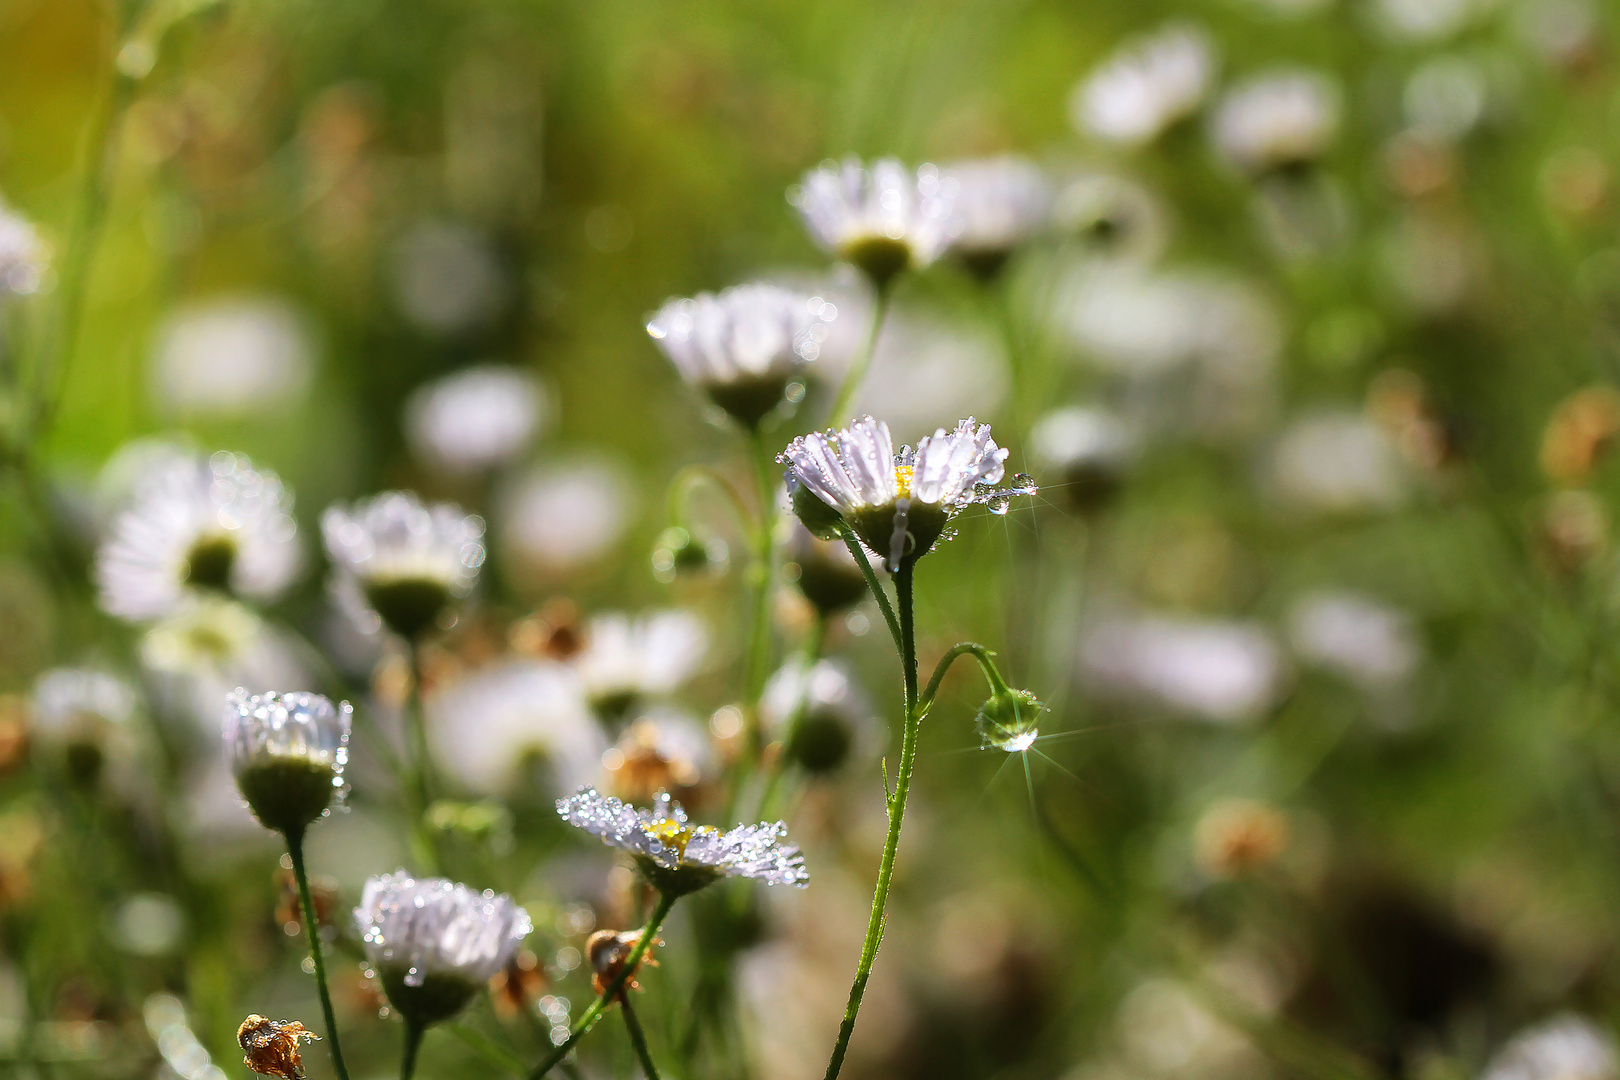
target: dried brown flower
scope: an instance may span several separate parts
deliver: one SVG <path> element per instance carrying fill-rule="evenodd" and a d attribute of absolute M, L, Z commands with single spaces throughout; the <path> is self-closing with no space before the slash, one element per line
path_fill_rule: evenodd
<path fill-rule="evenodd" d="M 605 993 L 609 985 L 620 973 L 641 936 L 642 931 L 617 932 L 603 929 L 592 934 L 586 941 L 586 954 L 593 971 L 592 986 L 597 995 Z M 664 943 L 655 938 L 637 965 L 659 966 L 651 950 Z M 619 996 L 622 1000 L 625 991 L 638 988 L 633 970 L 626 980 Z"/>
<path fill-rule="evenodd" d="M 1596 386 L 1577 391 L 1559 404 L 1545 428 L 1540 457 L 1542 467 L 1548 478 L 1559 484 L 1578 484 L 1585 480 L 1612 446 L 1620 432 L 1620 394 L 1608 387 Z"/>
<path fill-rule="evenodd" d="M 1205 873 L 1214 878 L 1233 878 L 1250 874 L 1274 862 L 1286 849 L 1289 839 L 1288 819 L 1282 811 L 1268 803 L 1247 799 L 1228 799 L 1210 808 L 1199 821 L 1194 836 L 1195 858 Z"/>
<path fill-rule="evenodd" d="M 298 1021 L 278 1021 L 253 1013 L 244 1020 L 238 1031 L 238 1042 L 245 1053 L 244 1064 L 256 1073 L 277 1077 L 281 1080 L 304 1080 L 299 1047 L 299 1040 L 318 1040 L 318 1036 L 310 1032 Z"/>
<path fill-rule="evenodd" d="M 520 949 L 506 967 L 490 980 L 490 993 L 496 1012 L 504 1018 L 520 1015 L 547 989 L 548 982 L 535 954 L 527 949 Z"/>

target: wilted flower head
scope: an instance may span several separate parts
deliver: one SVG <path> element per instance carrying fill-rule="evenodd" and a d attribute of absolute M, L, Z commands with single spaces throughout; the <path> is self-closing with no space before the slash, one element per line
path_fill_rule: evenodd
<path fill-rule="evenodd" d="M 1482 1080 L 1616 1080 L 1620 1075 L 1620 1053 L 1611 1034 L 1587 1018 L 1574 1014 L 1562 1014 L 1521 1031 L 1490 1059 L 1482 1075 Z"/>
<path fill-rule="evenodd" d="M 883 159 L 867 167 L 852 157 L 840 165 L 830 162 L 806 174 L 802 184 L 790 190 L 789 199 L 800 211 L 813 238 L 824 248 L 863 271 L 878 289 L 885 288 L 900 271 L 927 266 L 941 254 L 950 239 L 954 186 L 934 165 L 921 165 L 914 175 L 894 159 Z"/>
<path fill-rule="evenodd" d="M 406 406 L 406 434 L 415 453 L 427 464 L 445 474 L 457 476 L 474 474 L 502 466 L 522 454 L 537 434 L 543 419 L 545 400 L 538 382 L 523 370 L 501 365 L 484 365 L 457 372 L 415 390 Z"/>
<path fill-rule="evenodd" d="M 533 926 L 527 912 L 508 895 L 477 891 L 446 879 L 415 879 L 402 869 L 394 873 L 371 877 L 366 883 L 354 917 L 370 964 L 376 969 L 391 1004 L 412 1023 L 431 1024 L 453 1016 L 498 972 L 506 967 Z"/>
<path fill-rule="evenodd" d="M 585 953 L 592 970 L 592 988 L 599 995 L 606 993 L 608 988 L 618 979 L 645 930 L 625 931 L 600 930 L 592 934 L 587 941 Z M 658 966 L 658 961 L 652 957 L 652 946 L 662 945 L 661 940 L 654 938 L 638 963 L 637 971 L 641 965 Z M 631 989 L 639 989 L 633 969 L 621 984 L 620 1001 Z"/>
<path fill-rule="evenodd" d="M 26 295 L 36 292 L 41 286 L 49 261 L 49 249 L 32 224 L 0 203 L 0 295 Z"/>
<path fill-rule="evenodd" d="M 256 1014 L 251 1014 L 239 1026 L 238 1041 L 245 1054 L 243 1064 L 256 1073 L 276 1077 L 280 1080 L 304 1080 L 305 1075 L 301 1063 L 300 1040 L 318 1041 L 319 1036 L 307 1030 L 299 1021 L 278 1021 Z"/>
<path fill-rule="evenodd" d="M 301 564 L 290 496 L 273 472 L 254 470 L 247 457 L 222 451 L 209 458 L 169 459 L 135 485 L 130 505 L 113 520 L 108 537 L 97 550 L 94 572 L 103 609 L 131 622 L 156 618 L 177 610 L 194 590 L 227 590 L 241 597 L 273 599 L 292 581 Z"/>
<path fill-rule="evenodd" d="M 950 251 L 973 273 L 983 281 L 998 276 L 1011 254 L 1046 227 L 1051 206 L 1051 190 L 1045 174 L 1034 164 L 1020 157 L 1005 157 L 957 162 L 944 167 L 945 176 L 956 183 L 952 211 Z"/>
<path fill-rule="evenodd" d="M 885 557 L 891 573 L 927 553 L 944 532 L 949 520 L 968 505 L 984 502 L 995 512 L 1004 514 L 1012 496 L 1034 492 L 1028 477 L 1016 477 L 1013 488 L 993 488 L 1002 479 L 1008 451 L 995 445 L 988 425 L 979 425 L 970 416 L 948 434 L 943 428 L 896 453 L 887 425 L 868 416 L 854 422 L 849 428 L 797 437 L 776 460 L 786 467 L 796 513 L 812 532 L 830 536 L 842 521 L 872 550 Z"/>
<path fill-rule="evenodd" d="M 334 506 L 323 513 L 322 529 L 329 558 L 348 584 L 354 586 L 386 627 L 407 638 L 414 638 L 435 624 L 454 598 L 466 595 L 472 588 L 485 557 L 482 519 L 445 502 L 425 506 L 413 492 L 388 492 L 357 503 L 349 510 Z"/>
<path fill-rule="evenodd" d="M 136 692 L 124 681 L 106 672 L 77 668 L 57 668 L 43 673 L 34 683 L 30 705 L 30 739 L 43 750 L 62 755 L 70 777 L 81 783 L 93 782 L 101 771 L 109 740 L 117 738 L 137 707 Z"/>
<path fill-rule="evenodd" d="M 183 416 L 214 417 L 258 413 L 302 396 L 313 376 L 313 348 L 308 327 L 298 312 L 283 300 L 266 297 L 230 297 L 187 304 L 169 316 L 157 334 L 151 372 L 153 398 L 165 410 Z"/>
<path fill-rule="evenodd" d="M 838 315 L 838 307 L 818 296 L 808 296 L 771 284 L 757 283 L 731 287 L 718 294 L 703 293 L 691 299 L 671 299 L 648 321 L 647 330 L 684 379 L 742 425 L 751 428 L 782 404 L 789 385 L 806 365 L 818 359 L 829 325 Z"/>
<path fill-rule="evenodd" d="M 1289 70 L 1255 76 L 1229 91 L 1220 102 L 1212 122 L 1212 134 L 1218 152 L 1236 168 L 1255 177 L 1310 165 L 1324 154 L 1337 131 L 1340 106 L 1338 88 L 1322 73 Z"/>
<path fill-rule="evenodd" d="M 225 754 L 242 794 L 255 816 L 265 827 L 288 833 L 297 832 L 328 812 L 333 802 L 342 803 L 353 709 L 346 701 L 335 706 L 326 697 L 308 692 L 250 694 L 240 688 L 227 696 L 223 728 Z"/>
<path fill-rule="evenodd" d="M 668 610 L 633 617 L 618 613 L 606 613 L 593 617 L 586 626 L 584 648 L 573 658 L 572 665 L 593 708 L 603 717 L 616 718 L 642 698 L 668 694 L 694 673 L 707 650 L 707 633 L 701 620 L 688 611 Z"/>
<path fill-rule="evenodd" d="M 1034 455 L 1053 479 L 1045 484 L 1045 490 L 1067 500 L 1071 507 L 1081 513 L 1092 513 L 1111 500 L 1121 485 L 1124 475 L 1136 453 L 1136 441 L 1126 424 L 1113 414 L 1096 408 L 1072 407 L 1049 414 L 1038 422 L 1031 432 L 1030 443 Z"/>
<path fill-rule="evenodd" d="M 1213 79 L 1216 61 L 1207 35 L 1197 27 L 1174 23 L 1149 36 L 1128 42 L 1106 63 L 1076 88 L 1070 101 L 1071 119 L 1079 131 L 1109 142 L 1137 145 L 1152 141 L 1173 124 L 1198 109 Z"/>
<path fill-rule="evenodd" d="M 880 730 L 871 705 L 854 680 L 847 664 L 836 660 L 822 660 L 808 666 L 801 660 L 792 660 L 769 678 L 760 701 L 760 718 L 770 737 L 783 741 L 782 751 L 792 762 L 813 775 L 833 772 L 846 762 L 857 748 L 872 749 Z"/>
<path fill-rule="evenodd" d="M 728 831 L 690 824 L 684 810 L 665 793 L 658 794 L 651 809 L 638 809 L 589 788 L 557 803 L 558 813 L 565 821 L 601 838 L 605 844 L 629 852 L 652 884 L 667 895 L 685 895 L 728 875 L 755 878 L 769 883 L 805 887 L 809 879 L 799 848 L 782 844 L 787 829 L 782 822 L 738 826 Z"/>

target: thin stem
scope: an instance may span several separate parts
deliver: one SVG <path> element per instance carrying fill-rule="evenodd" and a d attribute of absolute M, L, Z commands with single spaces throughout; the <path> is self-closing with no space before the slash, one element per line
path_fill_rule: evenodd
<path fill-rule="evenodd" d="M 426 734 L 422 674 L 422 655 L 420 645 L 414 641 L 409 643 L 410 688 L 405 705 L 405 718 L 411 763 L 412 836 L 417 855 L 427 871 L 435 870 L 437 861 L 432 838 L 428 832 L 426 818 L 431 799 L 430 758 Z"/>
<path fill-rule="evenodd" d="M 302 908 L 328 1041 L 335 1072 L 340 1080 L 349 1080 L 342 1054 L 326 974 L 316 911 L 312 901 L 304 859 L 303 831 L 287 832 L 286 838 Z"/>
<path fill-rule="evenodd" d="M 877 288 L 868 336 L 863 348 L 852 361 L 838 392 L 828 416 L 828 423 L 835 426 L 847 419 L 847 415 L 871 361 L 880 333 L 885 321 L 889 305 L 890 289 L 886 286 Z"/>
<path fill-rule="evenodd" d="M 442 1029 L 458 1039 L 471 1049 L 486 1062 L 499 1069 L 516 1076 L 522 1075 L 526 1065 L 508 1051 L 498 1046 L 492 1041 L 462 1022 L 441 1025 Z"/>
<path fill-rule="evenodd" d="M 418 1053 L 426 1027 L 413 1021 L 407 1020 L 405 1026 L 405 1038 L 401 1061 L 400 1080 L 410 1080 L 414 1074 Z"/>
<path fill-rule="evenodd" d="M 1021 432 L 1028 427 L 1028 408 L 1031 397 L 1030 374 L 1027 358 L 1019 336 L 1008 280 L 1004 275 L 991 289 L 994 316 L 1002 335 L 1006 355 L 1014 426 Z"/>
<path fill-rule="evenodd" d="M 747 742 L 750 758 L 757 760 L 762 744 L 759 717 L 759 704 L 768 672 L 770 656 L 770 605 L 772 585 L 776 511 L 776 493 L 780 478 L 771 465 L 771 458 L 763 436 L 756 428 L 751 434 L 749 447 L 757 478 L 760 513 L 754 537 L 754 557 L 750 572 L 754 589 L 744 694 L 744 714 L 748 723 Z"/>
<path fill-rule="evenodd" d="M 579 1020 L 565 1042 L 555 1048 L 529 1075 L 528 1080 L 539 1080 L 563 1059 L 574 1046 L 597 1022 L 611 1003 L 618 999 L 674 904 L 676 897 L 668 894 L 661 894 L 658 903 L 621 969 Z"/>
<path fill-rule="evenodd" d="M 780 751 L 771 765 L 759 800 L 757 818 L 768 821 L 771 813 L 771 806 L 780 781 L 787 768 L 787 755 L 794 743 L 808 713 L 811 700 L 810 685 L 810 673 L 821 657 L 827 626 L 825 617 L 818 614 L 807 635 L 801 653 L 804 680 L 780 739 Z"/>
<path fill-rule="evenodd" d="M 930 709 L 945 675 L 954 661 L 962 655 L 972 654 L 978 662 L 991 689 L 992 694 L 1005 694 L 1010 692 L 1010 688 L 1001 675 L 993 661 L 994 653 L 985 647 L 973 642 L 964 642 L 952 647 L 938 662 L 929 682 L 921 697 L 920 712 L 926 714 Z"/>
<path fill-rule="evenodd" d="M 621 1002 L 621 1011 L 624 1016 L 630 1039 L 642 1067 L 646 1080 L 660 1080 L 659 1074 L 651 1056 L 641 1024 L 628 999 Z"/>
<path fill-rule="evenodd" d="M 825 1080 L 835 1080 L 841 1069 L 885 926 L 885 912 L 915 757 L 921 717 L 917 699 L 917 666 L 915 654 L 912 583 L 913 563 L 908 560 L 895 575 L 900 614 L 905 710 L 901 755 L 894 789 L 888 800 L 889 823 L 866 934 L 838 1038 L 826 1071 Z"/>
<path fill-rule="evenodd" d="M 847 526 L 841 526 L 841 537 L 854 559 L 881 610 L 897 651 L 903 653 L 901 629 L 886 593 L 871 566 L 867 553 L 853 533 Z"/>
<path fill-rule="evenodd" d="M 741 526 L 747 531 L 755 528 L 755 517 L 746 501 L 729 479 L 710 466 L 692 463 L 679 470 L 671 481 L 668 499 L 668 511 L 673 523 L 684 527 L 687 519 L 687 503 L 692 493 L 702 484 L 709 484 L 722 493 Z"/>

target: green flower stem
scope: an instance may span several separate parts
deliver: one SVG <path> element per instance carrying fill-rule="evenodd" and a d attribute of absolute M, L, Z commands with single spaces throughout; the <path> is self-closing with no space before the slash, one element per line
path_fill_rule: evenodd
<path fill-rule="evenodd" d="M 775 795 L 788 763 L 787 756 L 809 711 L 810 699 L 808 674 L 821 657 L 827 628 L 825 618 L 819 614 L 814 621 L 803 645 L 801 655 L 806 678 L 785 727 L 780 743 L 780 751 L 771 764 L 759 801 L 756 817 L 762 820 L 769 820 Z"/>
<path fill-rule="evenodd" d="M 304 835 L 302 830 L 285 834 L 300 899 L 329 1046 L 335 1072 L 339 1080 L 349 1080 L 342 1054 L 326 974 L 316 911 L 312 901 L 304 858 L 303 843 Z"/>
<path fill-rule="evenodd" d="M 781 479 L 772 464 L 772 457 L 762 434 L 756 429 L 751 433 L 749 448 L 756 474 L 760 512 L 754 535 L 754 556 L 749 572 L 754 594 L 744 686 L 744 713 L 747 724 L 746 741 L 749 761 L 757 761 L 763 745 L 759 713 L 759 705 L 769 668 L 771 635 L 770 631 L 771 615 L 770 605 L 774 575 L 774 553 L 777 489 Z"/>
<path fill-rule="evenodd" d="M 418 1053 L 425 1031 L 425 1026 L 407 1019 L 405 1026 L 405 1039 L 403 1047 L 401 1062 L 400 1080 L 410 1080 L 414 1075 Z"/>
<path fill-rule="evenodd" d="M 903 655 L 903 648 L 901 628 L 886 593 L 871 566 L 866 551 L 847 525 L 841 525 L 841 536 L 863 575 L 869 588 L 881 609 L 897 651 Z"/>
<path fill-rule="evenodd" d="M 825 1074 L 825 1080 L 835 1080 L 841 1069 L 885 926 L 885 912 L 916 752 L 921 721 L 926 710 L 918 700 L 918 684 L 914 637 L 912 579 L 914 564 L 908 560 L 894 576 L 900 613 L 901 658 L 903 663 L 905 714 L 900 761 L 893 791 L 887 799 L 889 823 L 866 934 L 838 1038 Z"/>
<path fill-rule="evenodd" d="M 850 420 L 847 414 L 869 366 L 889 308 L 890 288 L 885 286 L 877 289 L 868 336 L 863 348 L 852 361 L 843 381 L 827 418 L 830 426 L 837 426 Z"/>
<path fill-rule="evenodd" d="M 1011 693 L 1010 689 L 993 661 L 994 653 L 983 646 L 973 642 L 963 642 L 954 646 L 940 659 L 922 696 L 921 712 L 926 713 L 931 707 L 946 673 L 955 660 L 964 654 L 972 654 L 979 664 L 993 695 Z"/>
<path fill-rule="evenodd" d="M 419 643 L 412 641 L 409 645 L 410 687 L 404 710 L 410 767 L 411 833 L 415 857 L 422 861 L 424 871 L 433 872 L 437 865 L 436 850 L 426 822 L 427 811 L 431 801 L 431 763 L 427 740 L 422 675 L 422 655 Z"/>
<path fill-rule="evenodd" d="M 1030 425 L 1031 375 L 1026 351 L 1020 338 L 1008 280 L 1005 276 L 993 286 L 994 320 L 1000 329 L 1006 354 L 1014 428 L 1020 433 L 1027 432 Z"/>
<path fill-rule="evenodd" d="M 641 1024 L 628 999 L 621 1002 L 621 1011 L 625 1020 L 629 1036 L 643 1070 L 646 1080 L 660 1080 L 659 1074 L 651 1056 Z"/>
<path fill-rule="evenodd" d="M 557 1047 L 528 1075 L 528 1080 L 539 1080 L 563 1059 L 580 1039 L 593 1027 L 609 1006 L 616 1000 L 637 968 L 675 902 L 676 896 L 661 893 L 659 901 L 622 968 L 577 1022 L 567 1040 Z"/>
<path fill-rule="evenodd" d="M 442 1024 L 441 1028 L 463 1043 L 489 1065 L 513 1076 L 522 1076 L 525 1064 L 509 1052 L 463 1022 Z"/>
<path fill-rule="evenodd" d="M 686 466 L 676 473 L 670 484 L 668 499 L 668 510 L 672 523 L 685 527 L 689 498 L 698 487 L 708 484 L 721 492 L 739 522 L 750 533 L 755 527 L 755 517 L 747 502 L 728 478 L 713 468 L 705 465 L 695 464 Z"/>

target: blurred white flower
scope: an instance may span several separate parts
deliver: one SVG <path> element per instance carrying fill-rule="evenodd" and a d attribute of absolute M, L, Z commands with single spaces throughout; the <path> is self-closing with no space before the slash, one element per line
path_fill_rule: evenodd
<path fill-rule="evenodd" d="M 1147 188 L 1129 178 L 1106 172 L 1088 172 L 1074 176 L 1060 186 L 1051 212 L 1053 227 L 1058 233 L 1085 241 L 1093 253 L 1148 263 L 1161 255 L 1168 240 L 1168 226 L 1161 203 Z"/>
<path fill-rule="evenodd" d="M 134 689 L 123 679 L 103 671 L 79 668 L 56 668 L 42 673 L 35 681 L 31 697 L 31 735 L 40 742 L 53 744 L 74 741 L 86 733 L 94 734 L 107 727 L 123 725 L 134 714 L 138 699 Z"/>
<path fill-rule="evenodd" d="M 1307 510 L 1332 513 L 1390 510 L 1404 501 L 1407 489 L 1406 476 L 1399 453 L 1382 428 L 1362 414 L 1346 410 L 1321 412 L 1298 419 L 1282 431 L 1271 454 L 1270 482 L 1276 494 L 1287 503 Z"/>
<path fill-rule="evenodd" d="M 1258 626 L 1245 622 L 1166 616 L 1113 617 L 1093 624 L 1081 634 L 1080 664 L 1093 689 L 1107 696 L 1143 699 L 1202 720 L 1224 725 L 1253 719 L 1272 705 L 1280 691 L 1283 673 L 1282 659 L 1272 638 Z"/>
<path fill-rule="evenodd" d="M 1211 129 L 1216 149 L 1231 165 L 1248 174 L 1257 176 L 1312 163 L 1324 154 L 1338 131 L 1340 108 L 1339 88 L 1323 73 L 1285 68 L 1252 76 L 1226 92 L 1216 108 Z"/>
<path fill-rule="evenodd" d="M 1486 111 L 1488 86 L 1485 74 L 1477 63 L 1465 57 L 1451 55 L 1434 57 L 1426 61 L 1408 77 L 1402 97 L 1403 109 L 1408 125 L 1423 136 L 1440 141 L 1455 141 L 1465 136 L 1477 126 Z"/>
<path fill-rule="evenodd" d="M 709 637 L 701 619 L 686 610 L 666 610 L 634 617 L 617 613 L 600 614 L 588 620 L 582 650 L 569 662 L 593 708 L 603 713 L 618 714 L 640 699 L 668 694 L 694 675 L 706 654 Z"/>
<path fill-rule="evenodd" d="M 183 417 L 228 417 L 258 413 L 300 399 L 309 388 L 314 368 L 314 348 L 307 322 L 291 304 L 277 298 L 250 296 L 216 298 L 184 304 L 166 319 L 156 334 L 150 373 L 152 397 L 162 412 Z"/>
<path fill-rule="evenodd" d="M 1415 41 L 1435 41 L 1451 36 L 1483 12 L 1496 6 L 1495 0 L 1378 0 L 1372 5 L 1375 18 L 1380 27 L 1393 38 Z"/>
<path fill-rule="evenodd" d="M 878 752 L 888 737 L 871 704 L 854 679 L 850 666 L 841 660 L 824 659 L 808 666 L 800 659 L 792 659 L 769 678 L 760 703 L 760 720 L 769 738 L 783 742 L 782 752 L 812 775 L 836 770 L 853 756 L 868 757 Z"/>
<path fill-rule="evenodd" d="M 971 412 L 994 413 L 1006 396 L 1005 364 L 1000 359 L 998 345 L 979 328 L 923 316 L 920 312 L 901 310 L 890 313 L 878 339 L 870 368 L 852 404 L 852 414 L 882 416 L 902 441 L 914 441 L 933 432 L 943 417 L 964 416 Z"/>
<path fill-rule="evenodd" d="M 1153 978 L 1142 982 L 1123 1000 L 1117 1020 L 1124 1054 L 1133 1066 L 1151 1075 L 1238 1076 L 1264 1074 L 1264 1061 L 1244 1035 L 1213 1014 L 1181 983 L 1165 978 Z"/>
<path fill-rule="evenodd" d="M 531 375 L 512 366 L 484 365 L 453 373 L 417 389 L 406 402 L 405 433 L 414 453 L 427 465 L 449 476 L 466 476 L 497 468 L 519 457 L 531 444 L 544 422 L 548 403 L 539 382 Z"/>
<path fill-rule="evenodd" d="M 1328 590 L 1308 595 L 1296 603 L 1289 620 L 1290 639 L 1296 653 L 1307 662 L 1328 669 L 1368 690 L 1383 690 L 1406 682 L 1422 658 L 1409 615 L 1363 594 Z"/>
<path fill-rule="evenodd" d="M 933 165 L 921 165 L 914 174 L 894 159 L 881 159 L 868 167 L 852 157 L 841 164 L 830 162 L 810 172 L 788 193 L 789 201 L 799 210 L 813 239 L 829 252 L 861 269 L 880 288 L 902 270 L 927 266 L 939 256 L 951 239 L 954 184 Z"/>
<path fill-rule="evenodd" d="M 1598 38 L 1599 28 L 1596 5 L 1592 0 L 1520 0 L 1514 12 L 1514 27 L 1519 38 L 1547 62 L 1568 65 L 1578 63 L 1582 58 L 1590 55 Z"/>
<path fill-rule="evenodd" d="M 731 287 L 718 294 L 703 293 L 691 299 L 670 299 L 648 322 L 647 331 L 686 381 L 746 427 L 754 427 L 782 403 L 789 383 L 818 358 L 830 324 L 838 317 L 838 307 L 819 296 L 808 296 L 770 284 L 757 283 Z"/>
<path fill-rule="evenodd" d="M 273 472 L 254 470 L 247 457 L 220 451 L 209 458 L 160 456 L 156 468 L 135 483 L 130 505 L 112 521 L 108 536 L 96 552 L 94 572 L 103 609 L 131 622 L 153 619 L 174 611 L 196 590 L 227 590 L 239 596 L 262 600 L 274 599 L 290 584 L 303 564 L 289 495 Z"/>
<path fill-rule="evenodd" d="M 483 520 L 449 503 L 424 504 L 413 492 L 388 492 L 358 502 L 350 509 L 331 506 L 322 515 L 322 532 L 329 557 L 343 589 L 363 599 L 386 627 L 407 638 L 413 638 L 436 623 L 453 598 L 466 596 L 472 589 L 485 557 Z"/>
<path fill-rule="evenodd" d="M 32 224 L 0 203 L 0 297 L 7 295 L 25 295 L 37 292 L 43 283 L 50 259 L 50 250 Z"/>
<path fill-rule="evenodd" d="M 1129 40 L 1106 62 L 1076 87 L 1070 98 L 1070 117 L 1079 131 L 1105 141 L 1135 146 L 1152 141 L 1177 121 L 1193 113 L 1200 106 L 1215 76 L 1216 58 L 1206 33 L 1196 26 L 1178 23 L 1166 26 L 1152 35 Z"/>
<path fill-rule="evenodd" d="M 1092 407 L 1076 406 L 1047 414 L 1031 429 L 1029 446 L 1042 476 L 1042 487 L 1049 497 L 1060 498 L 1082 512 L 1095 509 L 1114 494 L 1137 451 L 1137 440 L 1129 426 L 1113 413 Z"/>
<path fill-rule="evenodd" d="M 1583 1016 L 1565 1013 L 1525 1029 L 1516 1035 L 1490 1059 L 1481 1075 L 1481 1080 L 1620 1080 L 1620 1052 L 1610 1031 Z"/>
<path fill-rule="evenodd" d="M 1052 199 L 1050 182 L 1038 167 L 1021 157 L 1005 156 L 995 158 L 961 161 L 943 166 L 944 175 L 956 185 L 952 206 L 950 251 L 978 276 L 987 280 L 996 276 L 1012 253 L 1045 229 L 1048 224 Z"/>
<path fill-rule="evenodd" d="M 630 478 L 623 468 L 605 460 L 587 458 L 538 466 L 500 489 L 496 501 L 496 516 L 507 569 L 546 581 L 567 577 L 609 556 L 618 545 L 633 520 L 633 490 Z"/>
<path fill-rule="evenodd" d="M 461 785 L 481 795 L 508 796 L 529 778 L 525 762 L 538 757 L 550 778 L 553 798 L 595 781 L 607 742 L 592 717 L 575 679 L 560 665 L 545 661 L 509 660 L 477 672 L 434 693 L 426 702 L 436 761 Z"/>
<path fill-rule="evenodd" d="M 485 237 L 465 226 L 438 221 L 419 222 L 399 240 L 394 251 L 393 282 L 396 301 L 405 317 L 424 331 L 447 334 L 475 328 L 492 320 L 507 300 L 508 285 L 497 257 Z"/>

